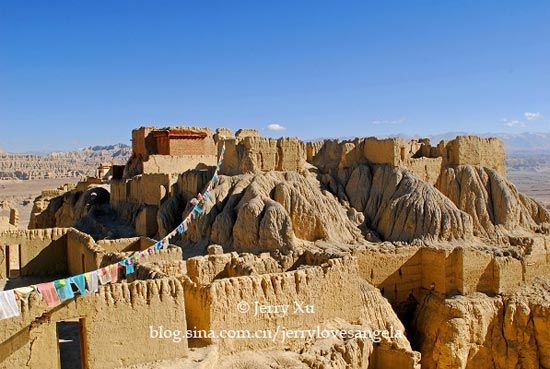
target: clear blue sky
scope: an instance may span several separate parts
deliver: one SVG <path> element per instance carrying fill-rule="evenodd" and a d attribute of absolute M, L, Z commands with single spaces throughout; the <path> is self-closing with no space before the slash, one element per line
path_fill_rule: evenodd
<path fill-rule="evenodd" d="M 0 147 L 9 151 L 69 149 L 90 145 L 129 142 L 131 128 L 143 125 L 193 124 L 211 126 L 260 128 L 265 135 L 285 135 L 306 138 L 381 135 L 397 133 L 426 135 L 449 131 L 494 132 L 550 131 L 550 1 L 317 1 L 36 1 L 2 0 L 0 4 Z M 268 131 L 269 124 L 284 126 L 284 131 Z"/>

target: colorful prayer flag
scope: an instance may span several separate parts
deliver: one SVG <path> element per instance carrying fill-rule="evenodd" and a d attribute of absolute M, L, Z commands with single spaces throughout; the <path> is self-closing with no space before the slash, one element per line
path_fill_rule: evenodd
<path fill-rule="evenodd" d="M 29 297 L 31 293 L 35 290 L 35 287 L 33 286 L 29 286 L 27 287 L 23 287 L 15 288 L 14 291 L 17 297 L 18 297 L 26 303 L 28 304 Z"/>
<path fill-rule="evenodd" d="M 98 277 L 101 284 L 104 285 L 110 283 L 111 279 L 111 276 L 109 272 L 108 267 L 103 267 L 98 270 Z"/>
<path fill-rule="evenodd" d="M 80 274 L 69 278 L 70 282 L 76 286 L 79 292 L 82 296 L 86 295 L 86 279 L 84 275 L 85 274 Z"/>
<path fill-rule="evenodd" d="M 53 282 L 57 293 L 61 301 L 69 300 L 70 299 L 74 298 L 74 293 L 70 284 L 66 279 L 60 279 L 62 280 L 57 280 Z"/>
<path fill-rule="evenodd" d="M 99 271 L 95 270 L 94 271 L 88 272 L 84 274 L 87 284 L 88 291 L 92 292 L 97 292 L 98 288 L 99 288 L 98 279 L 98 272 Z"/>
<path fill-rule="evenodd" d="M 37 290 L 40 294 L 49 307 L 54 307 L 60 304 L 61 302 L 57 293 L 53 282 L 46 282 L 48 283 L 44 283 L 36 285 Z"/>
<path fill-rule="evenodd" d="M 18 316 L 20 315 L 20 306 L 18 302 L 17 304 L 15 293 L 13 290 L 7 290 L 5 291 L 0 291 L 0 319 L 6 319 Z"/>

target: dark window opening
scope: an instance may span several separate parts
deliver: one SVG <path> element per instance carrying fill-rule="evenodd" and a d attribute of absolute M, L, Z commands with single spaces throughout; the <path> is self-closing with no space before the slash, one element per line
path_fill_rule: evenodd
<path fill-rule="evenodd" d="M 59 352 L 60 369 L 86 369 L 85 360 L 86 346 L 85 348 L 84 318 L 74 320 L 57 322 L 57 333 Z"/>

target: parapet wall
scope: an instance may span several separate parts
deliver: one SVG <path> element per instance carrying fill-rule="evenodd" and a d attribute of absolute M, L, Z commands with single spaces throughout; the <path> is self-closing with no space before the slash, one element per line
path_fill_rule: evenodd
<path fill-rule="evenodd" d="M 109 259 L 111 254 L 130 254 L 133 252 L 143 250 L 154 244 L 154 241 L 145 237 L 138 237 L 110 240 L 100 240 L 95 242 L 92 237 L 75 229 L 71 229 L 67 234 L 67 251 L 68 273 L 74 275 L 95 270 L 107 263 L 105 259 Z"/>
<path fill-rule="evenodd" d="M 144 255 L 140 257 L 139 262 L 140 264 L 151 263 L 155 263 L 167 261 L 168 262 L 180 260 L 183 260 L 182 250 L 179 246 L 169 245 L 168 248 L 159 250 L 155 254 Z M 121 259 L 131 255 L 134 252 L 121 252 L 117 254 Z"/>
<path fill-rule="evenodd" d="M 135 273 L 129 276 L 128 280 L 144 280 L 164 278 L 170 276 L 177 277 L 181 277 L 185 275 L 186 268 L 185 265 L 185 261 L 181 260 L 164 260 L 160 261 L 140 263 L 135 266 Z"/>
<path fill-rule="evenodd" d="M 232 259 L 238 255 L 235 253 L 233 254 L 226 254 L 205 256 L 193 257 L 186 260 L 187 270 L 187 274 L 192 281 L 200 285 L 205 285 L 210 283 L 216 279 L 225 278 L 228 276 L 226 269 Z"/>
<path fill-rule="evenodd" d="M 156 242 L 152 239 L 145 237 L 133 237 L 129 238 L 112 239 L 98 240 L 96 244 L 107 252 L 128 252 L 141 251 L 146 249 L 152 245 Z"/>

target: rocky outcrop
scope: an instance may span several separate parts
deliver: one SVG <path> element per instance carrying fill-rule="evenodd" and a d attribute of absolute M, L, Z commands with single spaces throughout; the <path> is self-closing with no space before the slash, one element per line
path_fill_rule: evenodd
<path fill-rule="evenodd" d="M 550 220 L 550 213 L 540 204 L 517 191 L 516 187 L 504 177 L 494 170 L 480 166 L 462 165 L 460 166 L 444 168 L 437 183 L 436 187 L 460 209 L 469 214 L 473 219 L 474 234 L 483 238 L 494 239 L 519 228 L 530 231 L 540 231 L 544 228 L 548 228 Z"/>
<path fill-rule="evenodd" d="M 511 295 L 491 297 L 478 293 L 466 296 L 458 296 L 448 299 L 443 299 L 433 294 L 427 294 L 421 298 L 416 314 L 415 323 L 417 341 L 422 353 L 422 368 L 430 369 L 436 368 L 471 369 L 475 368 L 494 369 L 531 369 L 550 368 L 550 284 L 549 279 L 539 279 L 532 285 L 524 288 Z"/>
<path fill-rule="evenodd" d="M 382 340 L 375 349 L 375 355 L 374 359 L 376 367 L 385 368 L 420 368 L 420 353 L 412 350 L 411 345 L 405 335 L 405 328 L 397 316 L 387 299 L 384 298 L 378 289 L 366 282 L 361 282 L 361 297 L 363 305 L 363 325 L 372 330 L 384 330 L 390 332 L 398 331 L 404 333 L 401 336 Z"/>
<path fill-rule="evenodd" d="M 199 217 L 190 228 L 188 241 L 195 242 L 207 239 L 211 242 L 233 247 L 237 251 L 247 252 L 276 251 L 287 252 L 303 241 L 329 240 L 344 243 L 356 243 L 364 239 L 360 230 L 354 222 L 348 217 L 348 213 L 331 193 L 320 190 L 320 186 L 313 175 L 307 173 L 301 174 L 294 172 L 268 172 L 227 177 L 222 175 L 218 184 L 212 192 L 212 198 L 206 202 L 204 214 Z M 162 223 L 161 230 L 166 231 L 175 225 L 166 222 L 174 217 L 167 214 L 160 214 L 159 219 Z M 175 208 L 175 204 L 168 200 L 171 206 L 161 207 L 160 213 L 168 212 Z"/>
<path fill-rule="evenodd" d="M 333 175 L 327 174 L 321 176 L 321 181 L 337 196 L 365 215 L 365 226 L 375 231 L 385 240 L 396 241 L 411 241 L 416 239 L 435 240 L 448 240 L 469 238 L 472 234 L 472 226 L 470 217 L 458 208 L 446 197 L 429 184 L 421 180 L 410 171 L 385 165 L 361 165 L 351 168 L 341 169 Z"/>
<path fill-rule="evenodd" d="M 65 228 L 73 227 L 89 234 L 95 239 L 112 238 L 122 238 L 136 236 L 133 228 L 121 220 L 109 204 L 110 195 L 108 190 L 103 187 L 90 185 L 85 188 L 77 187 L 71 189 L 67 188 L 58 190 L 46 191 L 35 200 L 28 229 L 52 228 L 57 227 Z"/>

